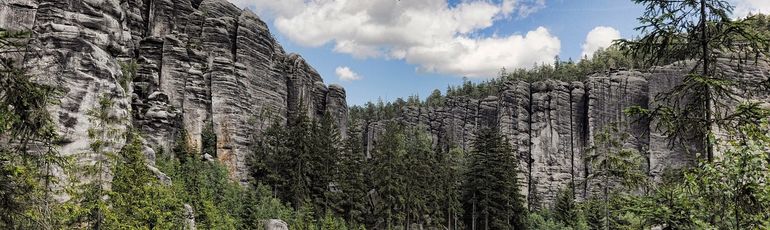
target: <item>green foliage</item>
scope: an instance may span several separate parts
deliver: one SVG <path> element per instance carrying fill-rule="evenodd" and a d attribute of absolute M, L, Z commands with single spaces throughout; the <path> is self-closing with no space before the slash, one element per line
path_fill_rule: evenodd
<path fill-rule="evenodd" d="M 526 227 L 527 212 L 523 205 L 523 199 L 519 191 L 517 172 L 517 164 L 511 146 L 503 138 L 496 128 L 483 128 L 478 131 L 470 156 L 468 170 L 465 177 L 466 179 L 464 196 L 465 222 L 466 226 L 477 229 L 522 229 Z"/>
<path fill-rule="evenodd" d="M 107 220 L 107 226 L 112 229 L 170 229 L 182 224 L 181 219 L 182 203 L 175 195 L 171 187 L 161 183 L 149 169 L 142 151 L 142 145 L 137 134 L 129 134 L 128 144 L 124 146 L 120 153 L 120 158 L 115 170 L 115 175 L 112 182 L 112 189 L 110 197 L 111 208 L 115 214 Z"/>
<path fill-rule="evenodd" d="M 348 137 L 345 141 L 345 145 L 343 149 L 340 153 L 339 172 L 339 176 L 337 182 L 342 195 L 342 200 L 339 206 L 342 210 L 341 214 L 348 223 L 366 223 L 364 218 L 368 211 L 366 201 L 368 189 L 367 181 L 368 165 L 364 151 L 363 143 L 361 137 L 354 135 L 357 133 L 351 128 L 348 132 Z"/>
<path fill-rule="evenodd" d="M 767 182 L 770 178 L 769 164 L 770 154 L 767 148 L 770 144 L 770 136 L 768 130 L 767 119 L 762 119 L 760 125 L 746 124 L 739 129 L 741 133 L 735 135 L 735 139 L 729 140 L 723 151 L 723 155 L 710 162 L 701 162 L 697 167 L 674 175 L 674 179 L 655 187 L 649 195 L 633 198 L 634 204 L 629 208 L 642 217 L 647 226 L 660 225 L 678 228 L 758 229 L 770 228 L 770 186 Z"/>
<path fill-rule="evenodd" d="M 288 129 L 284 128 L 282 124 L 276 122 L 267 129 L 258 141 L 252 160 L 251 173 L 255 180 L 271 186 L 280 198 L 291 203 L 295 209 L 308 205 L 318 205 L 314 209 L 322 210 L 331 209 L 336 209 L 341 198 L 330 189 L 330 185 L 334 185 L 337 173 L 338 155 L 342 146 L 338 132 L 330 116 L 325 116 L 320 124 L 310 120 L 304 113 L 297 113 L 294 117 L 290 117 L 288 123 Z"/>
<path fill-rule="evenodd" d="M 71 179 L 73 184 L 72 197 L 67 203 L 68 221 L 73 228 L 85 226 L 89 228 L 98 229 L 106 228 L 106 221 L 117 217 L 110 207 L 110 181 L 119 157 L 116 151 L 121 140 L 124 136 L 122 132 L 118 127 L 126 118 L 113 116 L 110 112 L 114 109 L 115 103 L 109 95 L 101 95 L 97 105 L 86 113 L 92 126 L 88 131 L 90 152 L 83 152 L 79 158 L 78 167 Z"/>
<path fill-rule="evenodd" d="M 14 62 L 13 57 L 24 48 L 23 41 L 29 38 L 29 32 L 10 31 L 0 28 L 0 50 L 3 50 L 3 57 L 0 57 L 0 229 L 38 229 L 57 228 L 61 221 L 55 214 L 58 208 L 51 185 L 58 183 L 58 178 L 52 174 L 55 169 L 68 167 L 70 159 L 60 155 L 54 144 L 58 138 L 51 116 L 47 110 L 48 106 L 55 103 L 60 90 L 50 86 L 36 82 L 33 76 L 29 75 L 26 70 L 18 67 Z"/>
<path fill-rule="evenodd" d="M 750 64 L 746 60 L 763 61 L 759 57 L 766 57 L 770 48 L 770 40 L 757 29 L 756 25 L 763 23 L 755 15 L 745 19 L 733 20 L 730 16 L 734 7 L 727 1 L 721 0 L 679 1 L 657 0 L 635 0 L 635 2 L 646 6 L 646 11 L 639 19 L 641 26 L 636 28 L 644 35 L 636 40 L 621 39 L 616 43 L 625 53 L 650 65 L 659 65 L 677 61 L 695 61 L 695 65 L 683 79 L 683 83 L 669 92 L 657 96 L 656 100 L 668 103 L 661 103 L 648 112 L 651 118 L 660 120 L 658 126 L 674 144 L 686 146 L 693 142 L 701 144 L 707 159 L 712 161 L 714 153 L 714 127 L 728 130 L 733 129 L 733 116 L 731 107 L 742 94 L 733 90 L 736 85 L 743 84 L 744 88 L 757 90 L 756 82 L 737 81 L 723 65 L 714 64 L 720 58 L 728 57 L 737 60 L 739 66 Z"/>
<path fill-rule="evenodd" d="M 581 221 L 585 221 L 581 211 L 577 205 L 574 194 L 574 188 L 571 182 L 566 188 L 561 190 L 557 196 L 556 202 L 553 208 L 553 216 L 554 220 L 567 226 L 576 228 L 582 225 Z"/>
<path fill-rule="evenodd" d="M 126 62 L 122 62 L 120 63 L 122 74 L 122 78 L 118 80 L 120 85 L 124 91 L 128 92 L 129 90 L 130 85 L 136 77 L 138 66 L 138 65 L 135 59 L 131 59 L 130 61 Z"/>
<path fill-rule="evenodd" d="M 624 217 L 625 213 L 621 208 L 625 205 L 621 203 L 621 195 L 635 192 L 637 188 L 647 185 L 647 176 L 644 172 L 641 155 L 636 149 L 628 148 L 624 146 L 632 136 L 618 128 L 617 124 L 610 124 L 602 132 L 595 135 L 593 144 L 588 150 L 588 154 L 585 160 L 587 164 L 591 165 L 591 172 L 586 182 L 592 187 L 599 187 L 602 196 L 598 199 L 588 202 L 588 221 L 592 229 L 598 228 L 613 229 L 629 225 Z M 599 210 L 597 206 L 602 206 Z"/>
<path fill-rule="evenodd" d="M 195 149 L 188 148 L 186 142 L 182 139 L 185 135 L 181 134 L 173 155 L 161 153 L 157 163 L 160 170 L 167 173 L 169 177 L 174 178 L 173 185 L 173 191 L 181 202 L 191 205 L 194 211 L 196 224 L 199 228 L 237 229 L 243 220 L 240 219 L 244 209 L 242 200 L 248 197 L 241 186 L 229 180 L 227 169 L 218 162 L 210 162 L 201 158 Z M 201 136 L 214 135 L 210 133 L 203 133 Z M 210 146 L 203 146 L 203 149 L 210 148 Z M 208 129 L 203 129 L 207 132 L 212 132 Z"/>
<path fill-rule="evenodd" d="M 408 189 L 406 181 L 408 175 L 401 173 L 406 171 L 405 159 L 407 154 L 407 137 L 402 127 L 395 123 L 389 123 L 386 127 L 386 131 L 383 136 L 378 139 L 378 144 L 373 151 L 372 162 L 372 169 L 376 174 L 372 179 L 373 186 L 382 200 L 382 204 L 374 207 L 374 215 L 381 218 L 381 222 L 385 224 L 384 228 L 391 229 L 398 225 L 405 226 L 406 216 L 407 214 L 401 211 L 406 204 L 406 197 L 405 190 Z"/>
<path fill-rule="evenodd" d="M 689 60 L 693 59 L 703 63 L 699 68 L 703 69 L 702 75 L 712 75 L 712 66 L 707 63 L 715 60 L 718 56 L 718 52 L 736 53 L 751 52 L 767 52 L 768 40 L 760 36 L 752 30 L 749 22 L 754 20 L 753 17 L 737 20 L 731 19 L 731 14 L 734 7 L 727 1 L 721 0 L 703 0 L 677 1 L 655 0 L 635 0 L 636 4 L 645 4 L 646 10 L 639 20 L 641 25 L 635 29 L 643 33 L 643 37 L 633 40 L 622 39 L 617 42 L 623 50 L 633 57 L 651 65 L 660 65 L 675 61 Z"/>
<path fill-rule="evenodd" d="M 554 218 L 546 211 L 542 211 L 536 212 L 529 213 L 527 221 L 529 229 L 548 230 L 570 230 L 575 229 L 564 224 L 560 222 Z"/>
<path fill-rule="evenodd" d="M 262 222 L 263 220 L 272 219 L 293 220 L 295 211 L 282 203 L 278 198 L 274 197 L 269 187 L 262 184 L 258 184 L 252 189 L 248 189 L 245 191 L 247 196 L 244 200 L 244 210 L 240 217 L 242 220 L 239 229 L 255 229 L 260 228 L 264 225 Z"/>

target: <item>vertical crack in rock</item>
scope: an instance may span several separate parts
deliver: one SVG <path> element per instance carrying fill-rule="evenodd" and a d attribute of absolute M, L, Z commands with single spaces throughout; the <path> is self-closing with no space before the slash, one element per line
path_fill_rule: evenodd
<path fill-rule="evenodd" d="M 232 34 L 231 35 L 231 51 L 233 59 L 233 63 L 237 63 L 238 61 L 237 49 L 238 45 L 238 33 L 240 26 L 240 15 L 239 17 L 235 17 L 234 26 L 234 30 Z"/>
<path fill-rule="evenodd" d="M 528 111 L 529 115 L 527 125 L 528 123 L 528 138 L 527 145 L 528 143 L 527 161 L 528 173 L 527 196 L 529 199 L 527 200 L 528 206 L 530 211 L 532 211 L 533 206 L 531 198 L 534 197 L 532 193 L 533 191 L 533 184 L 535 183 L 532 179 L 532 166 L 533 162 L 532 153 L 532 147 L 533 143 L 532 134 L 532 128 L 533 106 L 533 96 L 532 98 L 533 90 L 532 83 L 528 83 Z"/>
<path fill-rule="evenodd" d="M 585 126 L 582 131 L 583 136 L 583 150 L 588 147 L 589 142 L 591 133 L 589 128 L 589 121 L 590 117 L 588 114 L 590 107 L 590 94 L 592 93 L 589 87 L 584 87 L 585 92 L 583 98 L 584 102 L 582 107 L 584 111 L 583 118 L 580 123 Z M 585 198 L 587 197 L 587 192 L 588 184 L 587 179 L 589 175 L 589 167 L 587 162 L 585 162 L 585 156 L 580 160 L 583 164 L 582 170 L 583 174 L 583 179 L 582 183 L 583 187 L 582 197 Z"/>
<path fill-rule="evenodd" d="M 153 18 L 155 6 L 154 8 L 154 1 L 156 0 L 144 0 L 144 8 L 142 17 L 144 25 L 143 31 L 141 35 L 142 37 L 146 37 L 150 35 L 151 31 L 152 21 L 154 21 L 154 16 Z"/>
<path fill-rule="evenodd" d="M 574 101 L 572 90 L 571 91 L 572 87 L 570 87 L 569 92 L 569 130 L 570 136 L 569 140 L 570 154 L 569 159 L 570 157 L 570 182 L 572 183 L 570 187 L 570 193 L 572 193 L 572 197 L 575 197 L 575 135 L 574 137 L 575 131 L 575 110 L 573 101 Z"/>

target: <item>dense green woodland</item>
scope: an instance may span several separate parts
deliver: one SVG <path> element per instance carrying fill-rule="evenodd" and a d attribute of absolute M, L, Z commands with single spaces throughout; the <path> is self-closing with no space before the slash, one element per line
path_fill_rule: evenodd
<path fill-rule="evenodd" d="M 171 182 L 160 180 L 148 165 L 142 151 L 141 137 L 134 131 L 116 129 L 129 118 L 114 118 L 109 114 L 114 98 L 105 94 L 88 114 L 92 125 L 89 131 L 90 149 L 82 153 L 60 153 L 56 146 L 61 143 L 46 107 L 56 103 L 60 89 L 38 83 L 10 59 L 2 59 L 0 77 L 0 229 L 181 229 L 189 218 L 186 206 L 190 206 L 197 229 L 260 229 L 266 219 L 284 219 L 292 229 L 409 229 L 421 227 L 431 229 L 648 229 L 655 226 L 665 229 L 769 229 L 770 221 L 770 112 L 751 102 L 736 102 L 737 109 L 722 109 L 735 96 L 729 88 L 739 85 L 712 64 L 719 53 L 741 53 L 747 62 L 761 60 L 769 52 L 770 17 L 758 15 L 736 21 L 729 18 L 730 5 L 719 0 L 683 1 L 635 0 L 648 8 L 640 18 L 642 38 L 618 41 L 615 45 L 579 62 L 558 60 L 526 70 L 502 71 L 498 79 L 448 88 L 444 97 L 438 89 L 423 102 L 417 97 L 351 108 L 351 128 L 343 139 L 329 116 L 314 121 L 302 113 L 274 123 L 253 139 L 253 150 L 249 158 L 249 182 L 243 185 L 230 180 L 222 164 L 204 159 L 204 153 L 216 158 L 216 136 L 210 123 L 201 135 L 202 149 L 190 148 L 182 131 L 172 150 L 158 149 L 155 167 L 169 176 Z M 700 162 L 688 168 L 669 171 L 663 181 L 651 181 L 640 168 L 645 154 L 623 147 L 627 135 L 614 126 L 597 135 L 586 159 L 596 171 L 590 178 L 601 189 L 587 199 L 576 199 L 574 184 L 564 187 L 552 208 L 529 203 L 520 195 L 516 158 L 510 145 L 495 126 L 481 128 L 470 151 L 465 152 L 443 140 L 434 140 L 424 127 L 407 127 L 396 122 L 387 122 L 370 155 L 365 154 L 361 124 L 397 117 L 403 106 L 441 106 L 448 97 L 480 98 L 497 93 L 501 82 L 511 80 L 533 81 L 542 79 L 577 80 L 591 73 L 617 69 L 643 69 L 680 60 L 696 60 L 700 63 L 672 93 L 660 97 L 678 103 L 674 95 L 689 94 L 687 102 L 653 108 L 627 108 L 628 116 L 643 116 L 656 120 L 672 139 L 670 144 L 702 143 Z M 0 49 L 19 52 L 29 34 L 2 30 L 0 34 Z M 135 63 L 124 64 L 125 88 L 136 70 Z M 729 135 L 716 139 L 715 126 Z M 713 148 L 719 148 L 721 155 L 713 155 Z"/>

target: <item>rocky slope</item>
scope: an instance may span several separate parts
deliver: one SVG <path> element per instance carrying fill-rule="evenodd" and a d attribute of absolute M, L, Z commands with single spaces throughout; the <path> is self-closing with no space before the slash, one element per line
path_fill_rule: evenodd
<path fill-rule="evenodd" d="M 515 150 L 520 163 L 518 167 L 522 194 L 529 199 L 530 205 L 549 205 L 553 203 L 559 191 L 566 188 L 572 182 L 577 198 L 583 199 L 597 192 L 596 181 L 591 176 L 595 170 L 585 158 L 591 146 L 596 142 L 594 137 L 614 126 L 618 127 L 618 133 L 627 133 L 629 137 L 625 141 L 624 147 L 635 149 L 644 155 L 644 169 L 653 179 L 660 179 L 665 170 L 693 164 L 696 160 L 694 154 L 672 146 L 661 130 L 655 129 L 656 125 L 648 120 L 635 118 L 627 115 L 624 110 L 632 106 L 652 109 L 658 102 L 656 96 L 671 90 L 680 83 L 687 69 L 682 64 L 656 68 L 649 72 L 619 71 L 591 75 L 583 82 L 565 82 L 550 80 L 531 83 L 520 81 L 508 81 L 503 83 L 502 90 L 496 95 L 479 100 L 465 97 L 448 97 L 442 107 L 406 107 L 394 120 L 408 125 L 425 127 L 444 149 L 451 144 L 466 150 L 472 146 L 475 130 L 484 125 L 497 125 Z M 729 69 L 728 76 L 735 76 L 741 79 L 758 82 L 770 80 L 770 66 L 765 62 L 749 64 L 740 69 L 736 62 L 723 59 L 720 63 L 723 69 Z M 368 155 L 376 143 L 377 136 L 382 133 L 383 121 L 376 121 L 361 125 Z M 769 103 L 767 91 L 743 90 L 746 98 Z M 697 145 L 693 144 L 693 149 L 697 151 Z"/>
<path fill-rule="evenodd" d="M 23 64 L 42 81 L 59 86 L 65 91 L 60 104 L 51 109 L 63 136 L 62 153 L 76 153 L 86 150 L 88 144 L 87 129 L 92 125 L 85 113 L 96 105 L 98 97 L 107 96 L 117 103 L 113 110 L 114 118 L 124 118 L 116 127 L 124 130 L 131 126 L 140 131 L 146 142 L 146 153 L 151 160 L 155 157 L 151 147 L 170 147 L 182 130 L 186 131 L 183 138 L 200 149 L 200 133 L 209 124 L 217 135 L 217 157 L 228 167 L 233 178 L 244 179 L 245 159 L 252 137 L 274 120 L 283 120 L 291 114 L 304 113 L 316 118 L 327 112 L 336 118 L 344 132 L 347 126 L 347 108 L 344 89 L 338 86 L 326 86 L 317 72 L 298 55 L 286 53 L 271 35 L 265 23 L 251 11 L 240 9 L 225 0 L 0 0 L 0 28 L 32 31 L 28 52 L 24 56 Z"/>

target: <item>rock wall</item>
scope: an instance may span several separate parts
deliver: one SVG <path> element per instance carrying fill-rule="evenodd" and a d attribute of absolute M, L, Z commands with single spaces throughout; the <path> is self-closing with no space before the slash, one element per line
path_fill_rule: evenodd
<path fill-rule="evenodd" d="M 28 51 L 24 55 L 24 64 L 41 81 L 60 86 L 65 92 L 59 104 L 51 108 L 63 137 L 62 152 L 73 153 L 85 151 L 88 145 L 87 130 L 91 125 L 85 112 L 95 106 L 99 96 L 106 95 L 116 100 L 114 116 L 127 118 L 119 127 L 124 130 L 132 126 L 141 132 L 148 147 L 171 148 L 180 133 L 187 133 L 183 138 L 193 147 L 201 150 L 201 134 L 206 127 L 212 127 L 217 136 L 217 158 L 227 166 L 233 179 L 245 180 L 246 159 L 253 136 L 274 121 L 285 121 L 291 114 L 306 113 L 315 119 L 327 113 L 334 117 L 343 134 L 347 126 L 347 107 L 343 87 L 324 85 L 319 74 L 298 55 L 286 53 L 269 32 L 267 25 L 251 11 L 240 9 L 225 0 L 0 0 L 0 28 L 33 31 Z M 136 75 L 130 72 L 135 67 Z"/>
<path fill-rule="evenodd" d="M 88 149 L 87 130 L 93 125 L 85 113 L 95 107 L 100 97 L 111 97 L 115 103 L 109 114 L 118 121 L 114 128 L 139 130 L 145 139 L 145 152 L 150 160 L 154 159 L 153 147 L 170 148 L 179 137 L 197 149 L 201 149 L 201 132 L 210 127 L 217 135 L 217 158 L 227 166 L 233 179 L 245 180 L 246 159 L 252 139 L 273 121 L 285 121 L 288 116 L 304 113 L 315 119 L 328 113 L 337 122 L 343 136 L 349 128 L 345 89 L 336 85 L 326 86 L 318 73 L 299 55 L 286 53 L 269 32 L 267 25 L 250 11 L 240 9 L 224 0 L 4 0 L 0 2 L 0 28 L 32 31 L 27 51 L 17 57 L 37 80 L 59 87 L 63 90 L 59 103 L 50 109 L 61 134 L 61 152 L 70 154 L 82 152 Z M 695 157 L 683 149 L 673 148 L 651 121 L 629 119 L 622 111 L 631 106 L 651 107 L 657 104 L 656 96 L 673 88 L 681 81 L 682 67 L 668 66 L 646 73 L 623 71 L 592 75 L 584 82 L 562 82 L 550 80 L 532 83 L 517 81 L 504 82 L 499 94 L 479 100 L 461 97 L 447 98 L 443 107 L 406 107 L 396 120 L 412 125 L 423 124 L 432 134 L 436 145 L 456 146 L 469 151 L 477 127 L 496 124 L 515 150 L 522 193 L 533 204 L 551 205 L 559 191 L 572 182 L 575 193 L 581 198 L 588 197 L 595 188 L 588 179 L 593 171 L 584 159 L 597 134 L 614 123 L 631 136 L 626 145 L 645 154 L 647 171 L 653 177 L 659 177 L 665 169 L 685 166 L 694 162 Z M 759 82 L 770 80 L 768 63 L 756 63 L 748 68 L 739 68 L 735 62 L 726 59 L 719 62 L 729 75 Z M 384 126 L 381 121 L 349 127 L 362 134 L 368 156 Z M 755 95 L 760 90 L 744 89 L 743 94 L 769 101 L 768 94 Z"/>
<path fill-rule="evenodd" d="M 689 152 L 685 149 L 672 147 L 666 137 L 651 121 L 627 115 L 624 110 L 633 106 L 652 108 L 660 102 L 655 100 L 659 94 L 668 92 L 680 83 L 687 68 L 679 64 L 654 69 L 645 73 L 634 71 L 617 71 L 591 75 L 583 82 L 565 82 L 550 80 L 530 83 L 521 81 L 505 81 L 497 95 L 478 100 L 464 97 L 448 97 L 443 107 L 407 107 L 393 120 L 412 126 L 420 125 L 429 131 L 439 145 L 454 146 L 467 150 L 471 148 L 475 130 L 482 125 L 497 125 L 515 150 L 513 154 L 518 158 L 520 189 L 532 208 L 545 207 L 553 204 L 559 191 L 572 188 L 578 199 L 585 199 L 598 192 L 597 181 L 590 178 L 595 171 L 586 157 L 596 135 L 616 126 L 619 132 L 628 134 L 623 147 L 638 150 L 644 157 L 643 166 L 652 179 L 659 179 L 666 169 L 680 168 L 695 163 L 696 159 L 693 153 L 699 149 L 697 143 L 689 147 Z M 759 63 L 739 70 L 734 63 L 723 60 L 726 69 L 731 69 L 730 74 L 760 82 L 770 79 L 768 63 Z M 372 149 L 384 121 L 374 121 L 362 125 L 368 152 Z M 752 95 L 759 90 L 746 90 L 751 98 L 767 101 L 767 92 L 764 96 Z"/>

